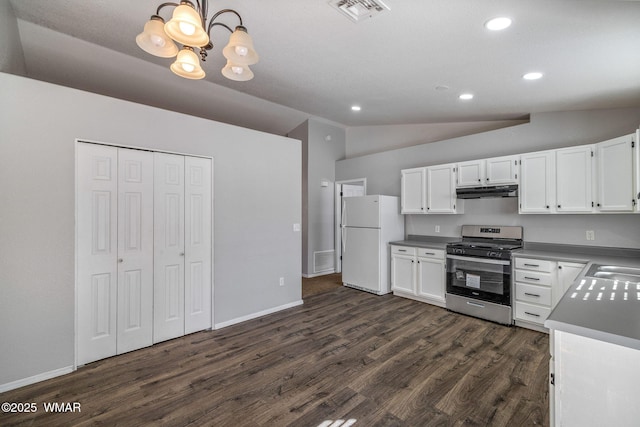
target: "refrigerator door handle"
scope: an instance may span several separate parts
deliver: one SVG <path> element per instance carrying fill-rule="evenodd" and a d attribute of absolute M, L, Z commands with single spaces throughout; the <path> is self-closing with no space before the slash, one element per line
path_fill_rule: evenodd
<path fill-rule="evenodd" d="M 346 250 L 346 228 L 345 224 L 346 216 L 346 203 L 344 199 L 342 201 L 341 233 L 342 249 L 343 254 Z"/>

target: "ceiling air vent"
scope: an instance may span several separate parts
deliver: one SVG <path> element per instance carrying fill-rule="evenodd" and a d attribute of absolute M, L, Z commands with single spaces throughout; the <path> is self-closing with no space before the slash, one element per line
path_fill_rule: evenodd
<path fill-rule="evenodd" d="M 391 9 L 380 0 L 330 0 L 329 4 L 351 19 L 352 21 L 357 22 L 376 16 Z"/>

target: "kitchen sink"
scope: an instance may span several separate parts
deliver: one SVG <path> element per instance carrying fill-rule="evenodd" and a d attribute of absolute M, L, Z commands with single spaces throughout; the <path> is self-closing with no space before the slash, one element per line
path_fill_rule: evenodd
<path fill-rule="evenodd" d="M 589 277 L 627 282 L 640 283 L 640 268 L 618 266 L 612 265 L 593 264 L 584 276 Z"/>

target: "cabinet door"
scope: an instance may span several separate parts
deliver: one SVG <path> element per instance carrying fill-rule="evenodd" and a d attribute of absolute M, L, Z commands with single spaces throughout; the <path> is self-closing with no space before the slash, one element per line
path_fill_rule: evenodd
<path fill-rule="evenodd" d="M 514 184 L 518 182 L 518 166 L 519 156 L 504 156 L 506 157 L 491 158 L 486 160 L 486 179 L 485 177 L 486 184 L 494 185 L 507 184 Z"/>
<path fill-rule="evenodd" d="M 567 290 L 572 284 L 587 264 L 566 262 L 557 262 L 558 274 L 558 283 L 554 292 L 554 299 L 552 307 L 556 305 Z"/>
<path fill-rule="evenodd" d="M 456 199 L 455 176 L 455 165 L 444 165 L 429 167 L 427 169 L 427 213 L 456 213 Z"/>
<path fill-rule="evenodd" d="M 415 258 L 411 257 L 394 255 L 392 258 L 392 290 L 406 292 L 415 295 L 415 285 L 416 267 Z"/>
<path fill-rule="evenodd" d="M 457 164 L 457 187 L 474 187 L 483 185 L 485 178 L 485 160 L 476 160 L 474 161 L 463 162 Z"/>
<path fill-rule="evenodd" d="M 554 211 L 555 199 L 554 189 L 555 167 L 555 153 L 552 151 L 525 154 L 520 157 L 520 186 L 519 191 L 520 213 L 549 213 Z"/>
<path fill-rule="evenodd" d="M 211 195 L 211 185 L 212 170 L 211 159 L 191 157 L 185 157 L 185 334 L 210 328 L 212 324 L 211 272 L 212 268 Z"/>
<path fill-rule="evenodd" d="M 425 168 L 419 168 L 415 169 L 403 170 L 401 173 L 401 213 L 404 214 L 426 213 L 425 198 L 425 190 L 426 180 Z"/>
<path fill-rule="evenodd" d="M 78 261 L 77 274 L 77 307 L 78 343 L 77 358 L 80 365 L 115 355 L 117 339 L 116 321 L 117 317 L 117 209 L 117 148 L 92 144 L 79 143 L 77 147 L 77 257 Z"/>
<path fill-rule="evenodd" d="M 596 200 L 596 207 L 599 212 L 632 212 L 634 208 L 632 134 L 607 141 L 596 144 L 597 186 L 598 196 Z"/>
<path fill-rule="evenodd" d="M 153 153 L 145 151 L 118 148 L 118 254 L 117 353 L 119 354 L 151 345 L 153 330 L 153 182 L 154 177 L 153 166 Z"/>
<path fill-rule="evenodd" d="M 184 262 L 185 258 L 184 235 L 184 156 L 159 153 L 154 153 L 154 168 L 155 172 L 154 189 L 154 327 L 153 339 L 155 343 L 184 335 Z"/>
<path fill-rule="evenodd" d="M 440 260 L 420 257 L 417 261 L 418 278 L 417 283 L 417 295 L 423 297 L 441 302 L 444 302 L 445 286 L 445 266 L 444 261 Z"/>
<path fill-rule="evenodd" d="M 567 213 L 584 213 L 593 211 L 592 176 L 593 147 L 589 145 L 556 150 L 556 190 L 557 196 L 556 207 L 558 212 Z"/>

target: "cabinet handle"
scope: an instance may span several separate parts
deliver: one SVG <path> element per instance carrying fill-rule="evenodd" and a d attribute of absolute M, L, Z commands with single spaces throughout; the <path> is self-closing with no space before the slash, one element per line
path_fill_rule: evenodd
<path fill-rule="evenodd" d="M 562 269 L 562 266 L 560 265 L 558 265 L 558 269 Z"/>
<path fill-rule="evenodd" d="M 546 209 L 549 209 L 551 207 L 548 205 L 546 205 Z"/>
<path fill-rule="evenodd" d="M 540 297 L 540 295 L 536 294 L 529 293 L 525 292 L 524 295 L 534 297 Z"/>
<path fill-rule="evenodd" d="M 479 177 L 478 182 L 481 182 L 481 179 Z"/>
<path fill-rule="evenodd" d="M 399 249 L 398 252 L 408 252 L 404 249 Z"/>
<path fill-rule="evenodd" d="M 425 255 L 428 255 L 435 256 L 435 253 L 426 253 L 425 251 Z"/>
<path fill-rule="evenodd" d="M 540 315 L 539 314 L 527 312 L 525 311 L 524 313 L 528 315 L 536 317 L 540 317 Z"/>
<path fill-rule="evenodd" d="M 530 264 L 526 263 L 523 265 L 531 267 L 540 267 L 540 265 L 536 264 Z"/>
<path fill-rule="evenodd" d="M 561 205 L 557 205 L 558 208 L 561 208 Z"/>
<path fill-rule="evenodd" d="M 540 278 L 529 277 L 525 276 L 524 279 L 532 280 L 537 281 L 541 280 L 540 279 Z"/>
<path fill-rule="evenodd" d="M 186 254 L 183 252 L 182 252 L 178 255 L 183 256 Z"/>
<path fill-rule="evenodd" d="M 123 263 L 123 259 L 121 258 L 119 258 L 118 261 L 119 263 Z"/>

